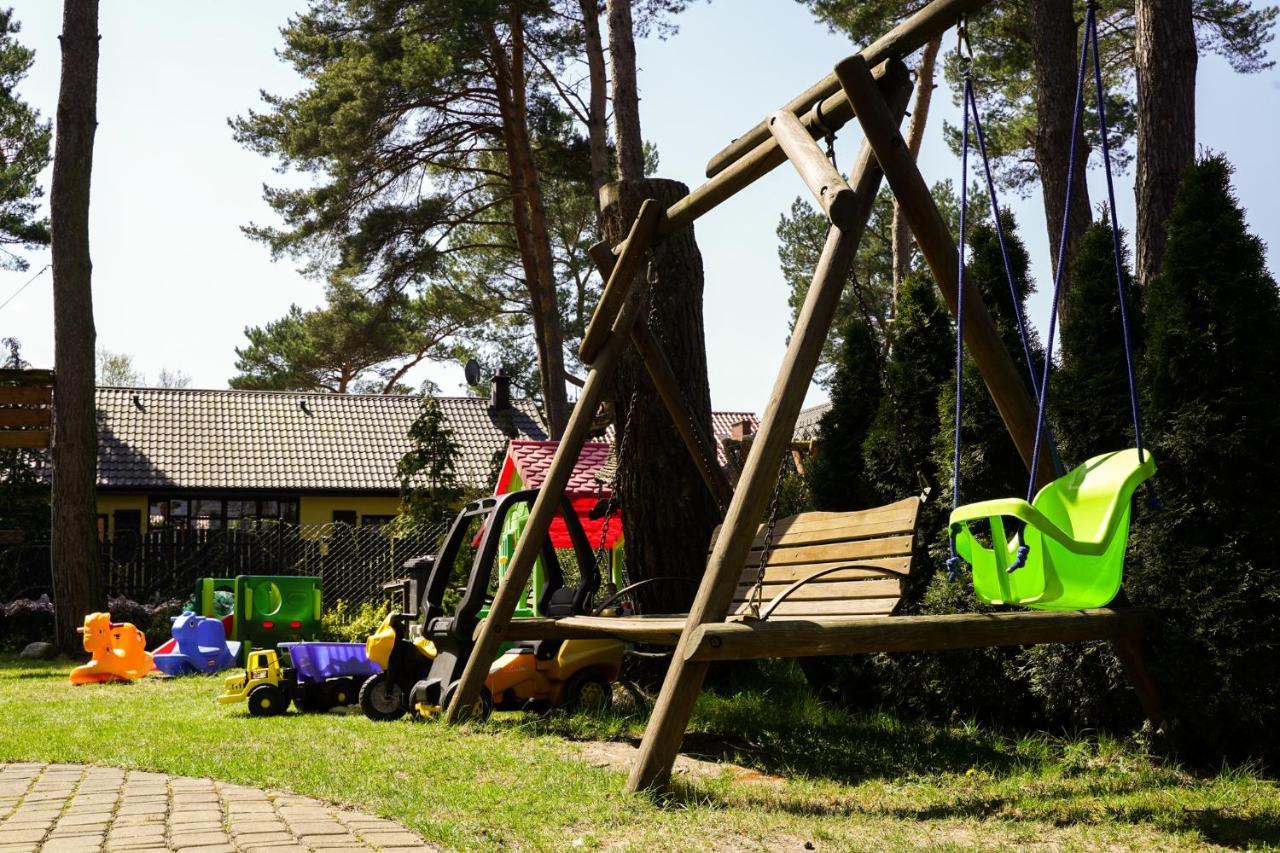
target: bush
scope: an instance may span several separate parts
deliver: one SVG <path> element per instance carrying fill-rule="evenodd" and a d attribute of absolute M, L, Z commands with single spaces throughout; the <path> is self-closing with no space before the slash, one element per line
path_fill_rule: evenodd
<path fill-rule="evenodd" d="M 356 606 L 350 605 L 345 601 L 340 599 L 322 615 L 322 631 L 325 639 L 340 642 L 364 642 L 381 624 L 389 613 L 389 604 L 384 602 L 377 604 L 366 602 Z"/>
<path fill-rule="evenodd" d="M 1165 511 L 1143 514 L 1134 526 L 1134 556 L 1126 588 L 1134 602 L 1155 607 L 1161 614 L 1161 634 L 1156 641 L 1158 675 L 1172 704 L 1187 758 L 1216 762 L 1221 758 L 1280 757 L 1280 662 L 1275 650 L 1280 631 L 1280 508 L 1274 495 L 1280 467 L 1276 436 L 1280 434 L 1280 301 L 1275 282 L 1266 271 L 1262 242 L 1247 231 L 1244 215 L 1230 188 L 1230 167 L 1221 157 L 1208 157 L 1185 171 L 1168 224 L 1168 239 L 1161 273 L 1147 285 L 1145 380 L 1150 443 L 1159 471 L 1155 480 Z"/>
<path fill-rule="evenodd" d="M 133 624 L 137 628 L 143 631 L 150 646 L 157 646 L 171 637 L 172 618 L 183 613 L 183 603 L 177 598 L 151 604 L 140 603 L 123 596 L 117 596 L 108 599 L 108 611 L 113 622 Z"/>
<path fill-rule="evenodd" d="M 54 615 L 53 606 L 48 595 L 42 595 L 38 600 L 20 599 L 11 601 L 0 608 L 3 618 L 0 622 L 0 643 L 11 649 L 20 649 L 31 642 L 44 641 L 52 642 L 54 638 Z"/>

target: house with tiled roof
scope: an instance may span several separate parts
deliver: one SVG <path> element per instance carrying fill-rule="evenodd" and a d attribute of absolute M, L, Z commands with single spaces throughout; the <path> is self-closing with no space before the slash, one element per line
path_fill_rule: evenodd
<path fill-rule="evenodd" d="M 341 522 L 356 526 L 386 523 L 400 511 L 400 488 L 396 465 L 409 448 L 408 429 L 420 411 L 420 399 L 413 396 L 254 391 L 100 387 L 96 392 L 99 451 L 97 486 L 100 535 L 105 539 L 126 531 L 226 529 L 260 518 L 307 525 Z M 542 482 L 536 473 L 554 450 L 538 410 L 531 400 L 512 399 L 505 382 L 495 382 L 493 397 L 438 397 L 438 402 L 459 452 L 455 467 L 462 486 L 482 492 L 494 489 L 494 469 L 513 441 L 520 447 L 521 482 L 532 488 Z M 609 456 L 607 443 L 592 443 L 583 455 L 583 476 L 594 482 Z M 743 422 L 756 423 L 751 413 L 713 413 L 718 440 Z"/>
<path fill-rule="evenodd" d="M 420 400 L 413 396 L 102 387 L 96 391 L 99 454 L 97 487 L 100 530 L 104 538 L 126 530 L 179 529 L 222 529 L 250 519 L 274 519 L 303 524 L 342 522 L 357 525 L 384 523 L 394 517 L 400 505 L 397 463 L 409 448 L 408 429 L 419 412 Z M 512 400 L 503 388 L 491 398 L 437 397 L 459 453 L 456 472 L 464 487 L 488 490 L 495 463 L 511 439 L 546 440 L 547 432 L 535 405 L 529 400 Z"/>
<path fill-rule="evenodd" d="M 803 410 L 798 415 L 793 432 L 793 438 L 797 441 L 809 441 L 817 438 L 819 427 L 822 419 L 832 407 L 832 403 L 826 402 Z"/>

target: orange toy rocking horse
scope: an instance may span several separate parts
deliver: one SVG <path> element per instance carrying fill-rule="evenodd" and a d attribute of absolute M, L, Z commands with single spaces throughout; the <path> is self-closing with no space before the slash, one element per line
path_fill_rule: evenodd
<path fill-rule="evenodd" d="M 72 684 L 81 684 L 131 680 L 142 678 L 154 668 L 152 657 L 145 649 L 146 642 L 144 633 L 129 623 L 111 623 L 109 613 L 92 613 L 85 617 L 84 626 L 76 630 L 83 635 L 84 650 L 92 655 L 91 661 L 74 669 L 69 676 Z"/>

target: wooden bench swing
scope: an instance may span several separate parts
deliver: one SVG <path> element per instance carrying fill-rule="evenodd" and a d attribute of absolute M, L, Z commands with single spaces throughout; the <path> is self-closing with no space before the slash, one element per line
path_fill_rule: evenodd
<path fill-rule="evenodd" d="M 643 203 L 624 243 L 592 252 L 607 282 L 579 352 L 590 371 L 477 640 L 445 719 L 456 723 L 472 707 L 501 642 L 516 639 L 614 638 L 676 646 L 627 786 L 632 791 L 665 787 L 708 667 L 715 660 L 949 649 L 1098 640 L 1111 641 L 1152 723 L 1163 726 L 1154 685 L 1147 673 L 1140 644 L 1147 613 L 1120 607 L 1068 612 L 1011 612 L 933 616 L 894 616 L 910 565 L 919 501 L 913 498 L 876 509 L 850 513 L 806 513 L 778 522 L 762 578 L 758 571 L 764 542 L 760 525 L 882 179 L 887 180 L 951 312 L 956 310 L 959 278 L 957 246 L 898 130 L 913 87 L 903 59 L 989 0 L 935 0 L 725 148 L 708 162 L 708 181 L 663 212 L 653 200 Z M 786 161 L 790 161 L 832 224 L 736 490 L 730 490 L 720 470 L 706 462 L 705 440 L 691 428 L 674 372 L 641 317 L 638 275 L 649 249 Z M 634 346 L 724 516 L 711 544 L 705 572 L 689 614 L 675 617 L 576 616 L 557 619 L 511 619 L 624 346 Z M 1038 413 L 978 294 L 966 283 L 964 339 L 1020 455 L 1031 467 Z M 847 183 L 814 141 L 856 118 L 865 136 Z M 1039 483 L 1049 483 L 1056 473 L 1046 457 L 1034 472 Z"/>

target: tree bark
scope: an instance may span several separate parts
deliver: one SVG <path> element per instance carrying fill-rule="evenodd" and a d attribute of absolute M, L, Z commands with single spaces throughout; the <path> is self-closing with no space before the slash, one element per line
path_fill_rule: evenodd
<path fill-rule="evenodd" d="M 607 134 L 607 86 L 606 65 L 599 18 L 599 0 L 580 0 L 589 80 L 589 95 L 587 125 L 592 185 L 598 211 L 601 205 L 599 194 L 601 189 L 609 180 L 609 156 Z"/>
<path fill-rule="evenodd" d="M 619 181 L 638 181 L 644 178 L 644 155 L 639 116 L 636 59 L 631 6 L 631 0 L 607 0 L 608 20 L 618 172 Z"/>
<path fill-rule="evenodd" d="M 635 350 L 628 346 L 620 360 L 613 397 L 617 421 L 615 444 L 619 449 L 618 487 L 625 538 L 625 553 L 630 583 L 656 576 L 688 578 L 690 583 L 667 582 L 651 584 L 639 591 L 645 612 L 683 613 L 688 609 L 704 569 L 710 534 L 719 520 L 718 511 Z M 703 320 L 703 266 L 691 226 L 666 236 L 654 249 L 648 270 L 652 284 L 641 315 L 655 318 L 650 327 L 683 385 L 684 400 L 708 448 L 712 447 L 711 414 Z M 673 180 L 651 179 L 610 184 L 603 189 L 604 237 L 614 246 L 624 239 L 644 198 L 655 198 L 665 209 L 689 193 L 686 186 Z M 649 299 L 657 300 L 651 314 Z"/>
<path fill-rule="evenodd" d="M 931 41 L 924 47 L 917 70 L 916 96 L 906 135 L 906 143 L 913 159 L 918 159 L 926 127 L 935 85 L 936 60 L 941 46 L 941 36 Z M 910 226 L 901 214 L 898 202 L 895 197 L 892 227 L 892 298 L 890 306 L 890 318 L 895 317 L 898 295 L 903 281 L 910 272 L 911 244 Z"/>
<path fill-rule="evenodd" d="M 1136 0 L 1137 152 L 1135 191 L 1137 215 L 1135 241 L 1137 283 L 1145 284 L 1160 271 L 1166 238 L 1166 225 L 1182 173 L 1195 159 L 1195 88 L 1198 59 L 1191 0 Z"/>
<path fill-rule="evenodd" d="M 489 35 L 495 70 L 495 85 L 510 176 L 512 195 L 513 227 L 521 256 L 538 354 L 545 415 L 550 436 L 558 439 L 563 432 L 568 416 L 562 329 L 556 296 L 556 278 L 539 178 L 529 135 L 522 21 L 517 8 L 512 15 L 511 53 L 509 57 L 494 32 Z"/>
<path fill-rule="evenodd" d="M 76 632 L 86 614 L 105 609 L 105 590 L 101 571 L 96 520 L 97 437 L 95 399 L 95 332 L 92 306 L 89 231 L 90 183 L 95 132 L 99 46 L 97 0 L 65 0 L 61 41 L 62 59 L 51 197 L 52 254 L 55 338 L 55 420 L 52 487 L 52 561 L 56 639 L 63 651 L 76 653 L 82 646 Z"/>
<path fill-rule="evenodd" d="M 1057 252 L 1061 240 L 1068 183 L 1067 174 L 1070 157 L 1071 133 L 1079 55 L 1078 29 L 1071 4 L 1060 0 L 1028 0 L 1028 35 L 1032 55 L 1037 117 L 1034 154 L 1041 180 L 1053 269 L 1057 269 Z M 1067 218 L 1067 236 L 1064 263 L 1069 270 L 1079 240 L 1090 224 L 1091 212 L 1086 176 L 1088 151 L 1081 135 L 1077 139 L 1077 156 L 1074 174 L 1074 199 Z M 1066 303 L 1065 293 L 1070 283 L 1064 276 L 1061 306 Z"/>

